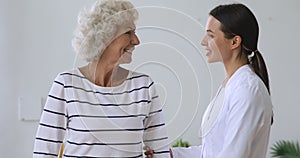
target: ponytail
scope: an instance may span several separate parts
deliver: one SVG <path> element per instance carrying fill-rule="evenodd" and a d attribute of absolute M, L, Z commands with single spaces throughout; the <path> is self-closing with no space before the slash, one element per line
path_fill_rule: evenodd
<path fill-rule="evenodd" d="M 270 91 L 269 80 L 267 68 L 263 58 L 261 54 L 258 50 L 257 50 L 253 52 L 256 54 L 252 57 L 250 64 L 252 67 L 255 73 L 261 78 L 265 85 L 270 95 Z"/>
<path fill-rule="evenodd" d="M 261 78 L 265 85 L 269 93 L 270 96 L 270 94 L 269 79 L 266 65 L 263 58 L 261 54 L 258 50 L 255 51 L 251 53 L 255 53 L 253 57 L 249 60 L 250 64 L 252 67 L 255 73 Z M 272 125 L 274 121 L 274 117 L 272 116 L 275 114 L 272 114 L 271 121 L 271 125 Z"/>

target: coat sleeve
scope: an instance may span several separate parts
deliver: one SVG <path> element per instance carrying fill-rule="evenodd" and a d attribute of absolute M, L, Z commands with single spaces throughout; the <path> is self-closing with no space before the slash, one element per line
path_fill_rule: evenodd
<path fill-rule="evenodd" d="M 202 154 L 202 147 L 200 146 L 192 146 L 187 148 L 181 147 L 171 148 L 173 156 L 173 158 L 200 158 Z"/>
<path fill-rule="evenodd" d="M 38 127 L 34 144 L 33 158 L 50 158 L 57 157 L 60 149 L 60 147 L 63 142 L 65 135 L 67 120 L 66 103 L 64 87 L 64 80 L 59 74 L 55 79 L 55 80 L 49 92 L 40 120 Z"/>
<path fill-rule="evenodd" d="M 224 143 L 221 151 L 217 158 L 239 157 L 248 158 L 251 153 L 251 146 L 256 135 L 264 124 L 264 108 L 263 101 L 264 97 L 256 87 L 241 86 L 233 91 L 228 100 L 229 107 L 227 110 L 226 128 L 224 130 Z"/>

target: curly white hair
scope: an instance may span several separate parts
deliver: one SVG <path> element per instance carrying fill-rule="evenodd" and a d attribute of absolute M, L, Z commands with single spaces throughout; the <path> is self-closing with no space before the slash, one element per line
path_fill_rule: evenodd
<path fill-rule="evenodd" d="M 111 42 L 116 35 L 117 31 L 117 27 L 128 21 L 136 21 L 138 17 L 138 13 L 134 6 L 129 1 L 121 0 L 105 0 L 101 1 L 97 1 L 89 11 L 85 9 L 79 13 L 78 20 L 78 25 L 75 31 L 74 37 L 72 41 L 72 45 L 76 53 L 80 54 L 84 59 L 88 62 L 98 59 L 101 55 L 106 46 Z"/>

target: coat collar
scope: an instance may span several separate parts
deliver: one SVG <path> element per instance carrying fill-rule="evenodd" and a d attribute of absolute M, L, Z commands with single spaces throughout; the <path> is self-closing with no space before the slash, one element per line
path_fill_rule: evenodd
<path fill-rule="evenodd" d="M 239 76 L 243 74 L 243 72 L 248 71 L 252 71 L 249 65 L 247 64 L 245 65 L 244 65 L 238 68 L 234 73 L 229 79 L 227 82 L 227 85 L 226 83 L 225 88 L 229 87 L 235 83 L 236 83 L 237 79 L 241 77 Z"/>

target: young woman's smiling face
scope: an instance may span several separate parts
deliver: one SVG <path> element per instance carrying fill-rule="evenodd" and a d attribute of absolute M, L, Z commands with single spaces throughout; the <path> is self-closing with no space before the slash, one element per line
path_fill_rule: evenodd
<path fill-rule="evenodd" d="M 230 57 L 230 53 L 229 52 L 230 50 L 231 40 L 225 38 L 224 34 L 221 30 L 221 23 L 216 19 L 212 16 L 209 16 L 206 26 L 206 33 L 201 42 L 201 46 L 205 46 L 206 54 L 208 63 L 221 62 L 222 62 Z"/>

